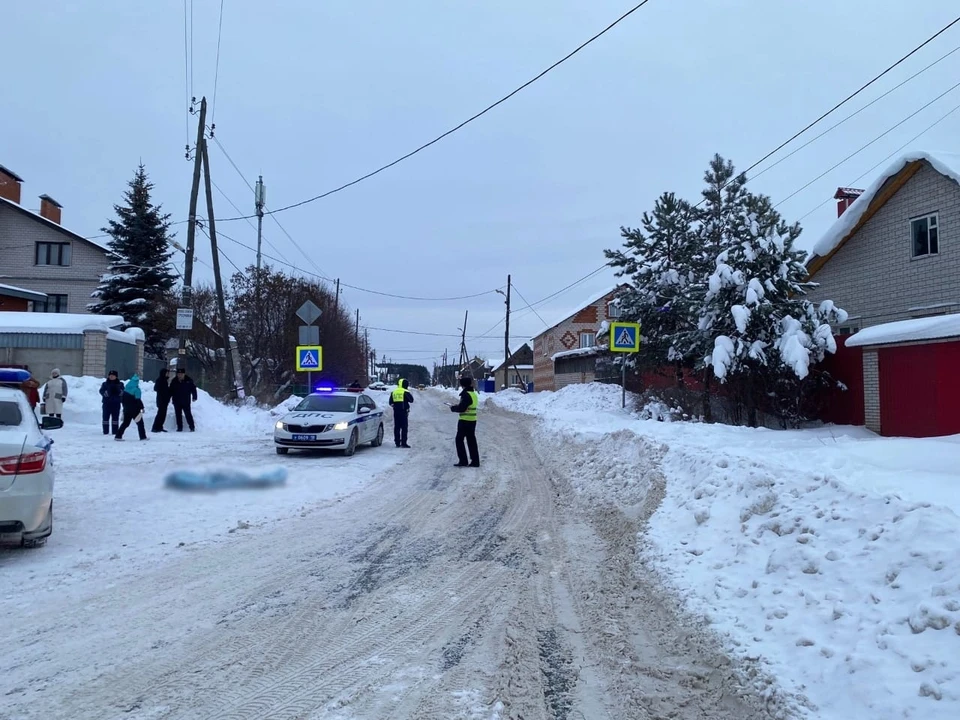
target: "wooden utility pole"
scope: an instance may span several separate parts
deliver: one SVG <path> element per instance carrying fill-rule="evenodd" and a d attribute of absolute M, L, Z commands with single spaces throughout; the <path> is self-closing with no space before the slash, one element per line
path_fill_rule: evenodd
<path fill-rule="evenodd" d="M 206 99 L 202 96 L 200 108 L 194 164 L 194 169 L 188 216 L 187 241 L 185 253 L 185 264 L 180 306 L 184 308 L 193 309 L 192 285 L 193 265 L 195 247 L 196 216 L 201 170 L 201 147 L 204 141 L 205 120 L 206 112 Z M 177 369 L 186 369 L 186 345 L 190 330 L 179 330 Z"/>
<path fill-rule="evenodd" d="M 465 338 L 467 326 L 468 314 L 469 311 L 465 311 L 465 318 L 462 330 L 460 354 L 460 358 L 461 374 L 465 366 L 469 365 L 470 361 L 469 355 L 468 355 L 465 343 Z M 470 375 L 473 376 L 472 369 Z"/>
<path fill-rule="evenodd" d="M 511 291 L 511 275 L 508 274 L 505 305 L 506 305 L 505 323 L 504 354 L 504 385 L 509 388 L 510 386 L 508 365 L 511 359 L 510 354 L 510 313 Z"/>
<path fill-rule="evenodd" d="M 219 254 L 217 242 L 209 161 L 206 140 L 201 137 L 200 146 L 200 153 L 202 160 L 208 220 L 208 230 L 211 242 L 212 258 L 218 307 L 221 323 L 221 329 L 224 346 L 227 376 L 229 385 L 238 396 L 242 394 L 242 386 L 238 382 L 238 377 L 235 371 L 231 349 L 229 321 L 227 316 L 222 278 L 220 269 Z"/>
<path fill-rule="evenodd" d="M 257 242 L 256 265 L 257 271 L 261 270 L 262 254 L 262 226 L 265 203 L 265 188 L 261 174 L 258 178 L 255 188 L 255 210 L 258 218 L 257 235 Z"/>
<path fill-rule="evenodd" d="M 338 277 L 336 280 L 335 307 L 335 316 L 338 312 L 339 303 L 340 285 L 340 280 Z"/>

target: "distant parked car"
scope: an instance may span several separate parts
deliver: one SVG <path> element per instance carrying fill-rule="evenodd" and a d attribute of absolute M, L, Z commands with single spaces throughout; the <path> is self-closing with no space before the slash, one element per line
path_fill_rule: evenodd
<path fill-rule="evenodd" d="M 383 391 L 387 390 L 388 386 L 385 383 L 377 381 L 377 382 L 372 383 L 369 387 L 370 390 Z"/>
<path fill-rule="evenodd" d="M 53 531 L 53 497 L 54 475 L 50 453 L 53 440 L 42 431 L 63 427 L 63 420 L 46 416 L 40 424 L 23 391 L 9 386 L 10 371 L 0 370 L 0 544 L 14 544 L 24 546 L 35 546 L 43 544 Z"/>

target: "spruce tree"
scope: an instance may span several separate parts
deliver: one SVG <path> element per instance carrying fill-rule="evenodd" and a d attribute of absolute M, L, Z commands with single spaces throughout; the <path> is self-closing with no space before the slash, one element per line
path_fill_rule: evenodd
<path fill-rule="evenodd" d="M 160 205 L 154 205 L 151 200 L 153 184 L 149 182 L 144 166 L 140 164 L 124 195 L 125 205 L 114 205 L 117 220 L 111 219 L 102 231 L 110 235 L 111 262 L 107 274 L 103 275 L 96 291 L 91 296 L 95 300 L 87 306 L 89 311 L 98 314 L 124 316 L 126 327 L 136 326 L 146 334 L 145 351 L 163 358 L 163 348 L 170 319 L 163 317 L 164 302 L 177 281 L 169 261 L 172 255 L 169 214 L 162 214 Z"/>

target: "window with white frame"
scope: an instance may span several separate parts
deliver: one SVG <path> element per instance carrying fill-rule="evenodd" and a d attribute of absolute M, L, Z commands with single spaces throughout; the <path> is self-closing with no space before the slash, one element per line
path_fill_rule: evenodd
<path fill-rule="evenodd" d="M 620 319 L 622 311 L 620 305 L 619 300 L 614 300 L 607 303 L 607 317 L 610 319 Z"/>
<path fill-rule="evenodd" d="M 938 213 L 911 219 L 910 223 L 912 246 L 912 254 L 914 258 L 939 254 L 939 234 Z"/>
<path fill-rule="evenodd" d="M 591 332 L 581 332 L 579 336 L 579 346 L 581 349 L 594 347 L 596 343 L 596 337 L 595 333 Z"/>

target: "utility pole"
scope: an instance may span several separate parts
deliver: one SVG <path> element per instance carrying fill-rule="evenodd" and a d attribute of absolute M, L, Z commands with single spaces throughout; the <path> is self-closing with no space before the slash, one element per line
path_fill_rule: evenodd
<path fill-rule="evenodd" d="M 358 307 L 356 311 L 355 331 L 355 335 L 359 341 L 359 324 L 360 312 Z"/>
<path fill-rule="evenodd" d="M 202 96 L 200 108 L 194 164 L 194 169 L 189 208 L 185 265 L 182 291 L 181 296 L 181 307 L 192 309 L 192 284 L 193 264 L 195 245 L 196 215 L 201 169 L 201 149 L 205 127 L 206 105 L 206 99 Z M 178 348 L 177 369 L 186 369 L 186 344 L 190 330 L 180 330 Z"/>
<path fill-rule="evenodd" d="M 229 384 L 238 396 L 242 396 L 242 385 L 238 383 L 238 378 L 235 370 L 231 348 L 229 323 L 225 305 L 225 299 L 221 274 L 217 241 L 209 161 L 206 140 L 201 137 L 199 153 L 202 157 L 203 170 L 208 220 L 208 229 L 211 242 L 212 258 L 218 306 L 221 322 L 221 329 L 224 346 L 227 376 Z"/>
<path fill-rule="evenodd" d="M 335 316 L 338 312 L 339 301 L 340 287 L 340 280 L 338 277 L 336 280 L 335 307 Z"/>
<path fill-rule="evenodd" d="M 264 213 L 265 201 L 265 188 L 261 174 L 258 178 L 255 188 L 255 209 L 258 219 L 256 265 L 257 271 L 261 270 L 262 254 L 262 225 Z"/>
<path fill-rule="evenodd" d="M 470 359 L 468 355 L 465 343 L 465 338 L 467 326 L 468 314 L 469 311 L 465 311 L 465 318 L 462 330 L 460 354 L 461 373 L 464 366 L 469 365 Z M 473 374 L 471 371 L 471 377 Z"/>
<path fill-rule="evenodd" d="M 510 313 L 511 291 L 511 275 L 508 274 L 505 304 L 506 305 L 505 326 L 504 351 L 504 385 L 509 388 L 511 384 L 509 381 L 509 371 L 508 366 L 510 363 Z"/>

